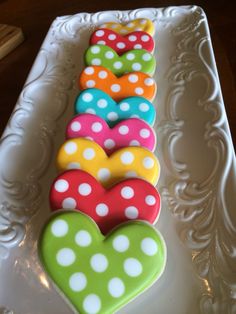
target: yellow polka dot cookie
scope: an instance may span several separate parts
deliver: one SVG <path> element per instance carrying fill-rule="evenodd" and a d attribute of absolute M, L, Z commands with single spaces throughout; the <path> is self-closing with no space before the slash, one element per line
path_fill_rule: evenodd
<path fill-rule="evenodd" d="M 157 183 L 159 177 L 160 169 L 159 163 L 155 155 L 147 149 L 142 147 L 126 147 L 118 150 L 108 157 L 103 149 L 97 143 L 85 138 L 74 138 L 66 141 L 60 148 L 57 157 L 57 165 L 59 170 L 62 171 L 70 169 L 81 169 L 91 174 L 106 187 L 107 187 L 124 179 L 130 177 L 137 177 L 142 178 L 154 185 Z"/>

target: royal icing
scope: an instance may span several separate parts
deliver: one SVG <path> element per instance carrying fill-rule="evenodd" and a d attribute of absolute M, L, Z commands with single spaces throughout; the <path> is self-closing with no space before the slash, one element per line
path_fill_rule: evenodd
<path fill-rule="evenodd" d="M 104 189 L 102 185 L 92 176 L 88 173 L 81 170 L 75 169 L 73 170 L 67 170 L 56 178 L 51 187 L 50 196 L 50 202 L 52 210 L 63 209 L 76 209 L 90 216 L 97 224 L 103 233 L 106 233 L 124 221 L 136 219 L 147 221 L 151 223 L 155 223 L 159 215 L 160 209 L 160 196 L 156 189 L 151 184 L 144 180 L 136 178 L 127 179 L 120 182 L 108 190 Z"/>
<path fill-rule="evenodd" d="M 95 88 L 91 88 L 85 90 L 80 93 L 75 102 L 75 112 L 78 114 L 87 113 L 94 114 L 100 117 L 105 120 L 107 124 L 111 127 L 113 126 L 122 120 L 135 117 L 143 120 L 147 122 L 148 124 L 153 125 L 155 121 L 155 117 L 156 113 L 154 106 L 148 100 L 144 98 L 139 96 L 124 98 L 120 103 L 116 103 L 110 96 L 101 90 Z"/>
<path fill-rule="evenodd" d="M 134 72 L 126 74 L 118 78 L 108 69 L 104 67 L 100 66 L 89 66 L 84 69 L 81 74 L 79 78 L 79 86 L 82 90 L 90 88 L 97 88 L 103 91 L 111 96 L 115 101 L 119 101 L 126 97 L 135 96 L 141 96 L 151 101 L 155 96 L 156 90 L 156 84 L 154 80 L 148 75 L 144 73 L 140 72 Z"/>
<path fill-rule="evenodd" d="M 101 45 L 105 45 L 111 48 L 116 51 L 119 55 L 130 50 L 137 49 L 144 49 L 147 51 L 152 52 L 154 49 L 154 41 L 152 37 L 148 33 L 141 31 L 136 31 L 129 34 L 123 36 L 112 30 L 103 28 L 97 30 L 91 35 L 90 40 L 90 45 L 95 45 L 97 44 Z"/>
<path fill-rule="evenodd" d="M 152 36 L 153 36 L 155 31 L 155 27 L 151 20 L 144 18 L 138 18 L 140 19 L 135 19 L 124 24 L 115 22 L 108 22 L 103 24 L 98 27 L 100 28 L 104 28 L 111 29 L 122 35 L 128 34 L 128 33 L 136 31 L 143 31 L 148 33 Z"/>
<path fill-rule="evenodd" d="M 96 143 L 90 140 L 83 138 L 68 139 L 60 148 L 57 157 L 57 164 L 59 171 L 71 169 L 81 169 L 88 172 L 92 175 L 105 186 L 107 187 L 128 177 L 140 177 L 155 185 L 159 179 L 160 169 L 159 162 L 154 154 L 148 150 L 142 147 L 127 147 L 118 150 L 108 157 L 103 149 Z"/>
<path fill-rule="evenodd" d="M 47 273 L 58 287 L 64 294 L 78 312 L 82 314 L 91 314 L 113 313 L 123 306 L 136 296 L 146 289 L 161 276 L 165 267 L 166 259 L 166 248 L 165 243 L 160 233 L 147 223 L 140 221 L 134 221 L 122 224 L 114 230 L 106 237 L 102 235 L 93 220 L 84 214 L 77 212 L 68 211 L 58 213 L 53 215 L 42 231 L 39 243 L 39 255 L 42 263 Z"/>
<path fill-rule="evenodd" d="M 135 118 L 129 119 L 122 121 L 115 126 L 111 129 L 103 119 L 98 116 L 90 114 L 82 114 L 76 116 L 71 120 L 67 126 L 66 132 L 66 136 L 68 139 L 73 138 L 84 137 L 94 141 L 102 147 L 108 155 L 112 153 L 116 150 L 123 147 L 132 146 L 141 146 L 146 148 L 152 151 L 155 149 L 155 145 L 156 139 L 154 130 L 147 124 L 142 120 Z"/>
<path fill-rule="evenodd" d="M 121 56 L 118 55 L 115 50 L 107 46 L 101 45 L 91 45 L 87 50 L 85 54 L 85 62 L 87 66 L 93 65 L 98 66 L 102 66 L 108 69 L 117 76 L 120 76 L 126 73 L 137 71 L 151 75 L 153 75 L 156 66 L 156 62 L 154 57 L 150 53 L 143 49 L 135 50 L 131 50 L 125 53 Z"/>

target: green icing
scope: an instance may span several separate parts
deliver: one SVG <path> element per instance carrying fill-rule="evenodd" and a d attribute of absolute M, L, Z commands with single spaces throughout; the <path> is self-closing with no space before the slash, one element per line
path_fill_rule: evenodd
<path fill-rule="evenodd" d="M 150 225 L 144 222 L 138 221 L 129 222 L 121 225 L 110 233 L 106 238 L 102 235 L 94 222 L 87 216 L 81 213 L 72 211 L 59 213 L 53 216 L 42 232 L 39 244 L 39 252 L 41 260 L 47 272 L 56 284 L 73 305 L 81 314 L 86 313 L 94 314 L 99 313 L 107 314 L 113 313 L 151 285 L 162 273 L 164 269 L 166 260 L 166 247 L 161 235 Z"/>
<path fill-rule="evenodd" d="M 85 54 L 85 61 L 86 65 L 95 65 L 102 66 L 112 71 L 115 75 L 119 76 L 129 72 L 134 72 L 136 71 L 145 73 L 151 75 L 155 72 L 156 62 L 154 57 L 150 53 L 143 49 L 131 50 L 127 52 L 120 56 L 111 48 L 107 46 L 101 45 L 91 45 L 87 50 Z"/>

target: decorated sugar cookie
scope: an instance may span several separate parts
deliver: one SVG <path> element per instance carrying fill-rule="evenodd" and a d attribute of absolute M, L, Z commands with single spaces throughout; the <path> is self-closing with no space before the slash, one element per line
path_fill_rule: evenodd
<path fill-rule="evenodd" d="M 78 168 L 88 172 L 92 175 L 106 187 L 110 186 L 128 177 L 140 177 L 155 185 L 158 181 L 160 170 L 159 162 L 154 154 L 148 150 L 142 147 L 127 147 L 118 150 L 108 157 L 103 149 L 96 143 L 90 140 L 84 138 L 68 139 L 60 148 L 57 157 L 57 165 L 59 170 L 61 171 Z"/>
<path fill-rule="evenodd" d="M 79 212 L 66 211 L 53 215 L 42 231 L 41 237 L 39 243 L 39 255 L 42 263 L 45 270 L 67 299 L 80 314 L 96 314 L 114 313 L 134 298 L 145 290 L 161 276 L 164 270 L 166 262 L 166 248 L 165 243 L 160 233 L 149 224 L 141 221 L 134 221 L 122 224 L 114 230 L 106 237 L 101 234 L 97 226 L 91 218 Z"/>
<path fill-rule="evenodd" d="M 62 209 L 77 209 L 93 218 L 98 225 L 100 229 L 104 234 L 124 221 L 136 219 L 147 221 L 151 223 L 155 223 L 159 215 L 160 209 L 160 196 L 156 189 L 151 184 L 144 180 L 136 178 L 128 179 L 122 181 L 108 190 L 104 189 L 102 185 L 92 176 L 88 173 L 81 170 L 76 169 L 66 171 L 57 177 L 51 186 L 50 197 L 50 203 L 53 210 Z"/>
<path fill-rule="evenodd" d="M 81 74 L 79 80 L 79 86 L 82 90 L 90 88 L 96 88 L 101 90 L 110 95 L 115 101 L 119 101 L 126 97 L 135 96 L 141 96 L 151 101 L 155 96 L 156 92 L 156 85 L 154 80 L 148 75 L 144 73 L 140 72 L 134 72 L 126 74 L 118 78 L 109 70 L 104 67 L 100 66 L 89 66 L 84 69 Z"/>
<path fill-rule="evenodd" d="M 136 31 L 131 33 L 124 36 L 121 35 L 112 30 L 103 28 L 97 30 L 91 35 L 90 40 L 90 45 L 94 45 L 98 44 L 101 45 L 105 45 L 111 48 L 115 51 L 120 55 L 130 50 L 137 49 L 144 49 L 147 51 L 152 52 L 154 49 L 154 41 L 151 35 L 145 32 L 141 31 Z"/>
<path fill-rule="evenodd" d="M 84 137 L 94 141 L 102 147 L 108 155 L 120 148 L 130 146 L 141 146 L 146 148 L 152 151 L 155 149 L 155 145 L 156 139 L 154 130 L 147 124 L 142 120 L 135 118 L 125 120 L 119 123 L 111 129 L 103 119 L 98 116 L 90 114 L 82 114 L 74 117 L 68 124 L 66 132 L 66 136 L 68 139 L 73 138 Z"/>
<path fill-rule="evenodd" d="M 98 27 L 100 28 L 104 28 L 111 29 L 122 35 L 128 34 L 128 33 L 136 31 L 143 31 L 148 33 L 152 36 L 153 36 L 155 31 L 155 27 L 151 20 L 144 18 L 138 18 L 140 19 L 135 19 L 126 23 L 108 22 L 103 24 Z"/>
<path fill-rule="evenodd" d="M 126 73 L 137 71 L 148 74 L 152 76 L 155 70 L 156 64 L 155 58 L 148 52 L 143 49 L 135 50 L 131 50 L 127 52 L 120 56 L 111 48 L 107 46 L 101 45 L 91 45 L 87 50 L 85 54 L 85 62 L 87 66 L 92 65 L 99 65 L 104 67 L 108 69 L 117 76 L 120 76 Z"/>
<path fill-rule="evenodd" d="M 80 93 L 76 100 L 75 105 L 75 112 L 79 114 L 86 113 L 94 114 L 100 117 L 105 120 L 107 124 L 111 127 L 121 121 L 125 119 L 136 117 L 145 121 L 150 125 L 154 124 L 156 112 L 154 106 L 148 100 L 144 98 L 139 96 L 124 98 L 120 103 L 116 103 L 110 96 L 101 90 L 95 88 L 91 88 L 85 90 Z"/>

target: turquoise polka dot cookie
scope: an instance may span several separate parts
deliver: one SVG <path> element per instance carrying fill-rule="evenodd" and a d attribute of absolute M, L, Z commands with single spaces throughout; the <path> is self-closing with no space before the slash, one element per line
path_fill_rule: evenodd
<path fill-rule="evenodd" d="M 70 212 L 62 212 L 53 216 L 43 230 L 41 236 L 39 244 L 39 253 L 41 261 L 47 273 L 77 311 L 81 314 L 110 314 L 115 312 L 154 283 L 161 275 L 165 267 L 166 259 L 166 247 L 163 239 L 159 232 L 147 223 L 139 221 L 129 222 L 121 225 L 115 229 L 106 237 L 101 234 L 96 224 L 87 216 L 81 213 L 69 211 Z"/>
<path fill-rule="evenodd" d="M 117 103 L 106 93 L 101 90 L 94 88 L 90 88 L 81 92 L 78 96 L 75 102 L 75 113 L 80 114 L 86 113 L 95 114 L 105 120 L 107 124 L 111 127 L 123 120 L 130 118 L 139 118 L 145 121 L 150 125 L 153 125 L 155 121 L 156 112 L 154 107 L 151 102 L 144 98 L 139 96 L 124 98 L 121 102 Z"/>
<path fill-rule="evenodd" d="M 91 65 L 102 66 L 108 69 L 113 72 L 116 76 L 120 76 L 126 73 L 137 71 L 152 75 L 155 71 L 156 64 L 155 57 L 144 49 L 136 49 L 130 50 L 120 56 L 116 53 L 116 51 L 109 47 L 104 45 L 91 45 L 87 50 L 85 54 L 85 61 L 86 65 L 90 66 Z"/>

